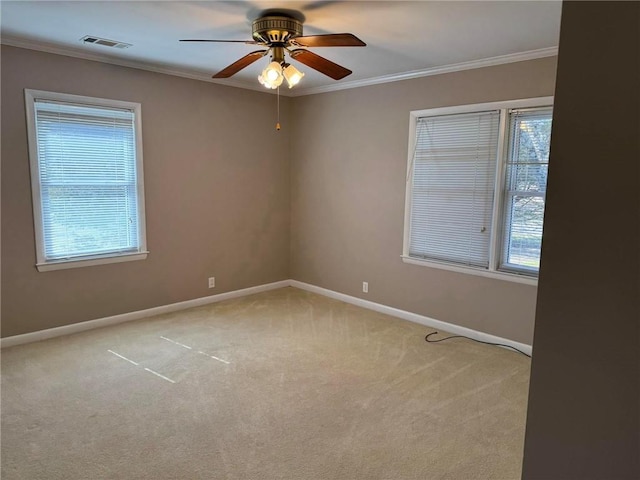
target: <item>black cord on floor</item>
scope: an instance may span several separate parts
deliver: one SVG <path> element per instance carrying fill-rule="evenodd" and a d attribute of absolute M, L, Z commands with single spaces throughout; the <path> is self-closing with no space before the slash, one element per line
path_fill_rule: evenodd
<path fill-rule="evenodd" d="M 424 340 L 429 343 L 436 343 L 451 339 L 458 338 L 464 338 L 479 343 L 496 346 L 499 346 L 511 349 L 520 353 L 530 358 L 532 356 L 512 346 L 503 344 L 487 342 L 475 339 L 470 337 L 459 335 L 454 335 L 440 339 L 436 340 L 431 340 L 428 338 L 439 333 L 435 330 L 434 332 L 427 334 Z"/>

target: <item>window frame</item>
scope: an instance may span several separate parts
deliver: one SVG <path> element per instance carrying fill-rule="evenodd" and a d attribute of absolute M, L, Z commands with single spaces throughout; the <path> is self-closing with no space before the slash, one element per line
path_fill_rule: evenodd
<path fill-rule="evenodd" d="M 521 272 L 499 270 L 501 262 L 501 254 L 505 225 L 505 190 L 506 184 L 505 171 L 509 153 L 509 110 L 516 109 L 546 107 L 553 107 L 554 96 L 546 96 L 511 100 L 417 110 L 410 112 L 409 135 L 405 191 L 405 207 L 402 262 L 411 264 L 492 278 L 531 285 L 537 285 L 538 271 L 534 274 Z M 491 235 L 489 249 L 489 268 L 475 267 L 431 259 L 423 259 L 409 256 L 409 246 L 411 234 L 411 220 L 413 173 L 413 166 L 417 135 L 418 119 L 426 117 L 480 112 L 490 110 L 500 110 L 496 170 L 492 216 Z"/>
<path fill-rule="evenodd" d="M 25 100 L 32 199 L 36 254 L 36 268 L 40 272 L 140 260 L 146 259 L 148 254 L 146 236 L 146 221 L 144 195 L 144 181 L 142 137 L 141 104 L 133 102 L 30 89 L 25 89 Z M 37 100 L 45 100 L 78 105 L 103 107 L 132 110 L 134 115 L 134 138 L 136 162 L 136 186 L 138 213 L 138 224 L 139 246 L 137 252 L 113 252 L 52 260 L 47 260 L 45 255 L 40 174 L 40 167 L 37 137 L 35 104 Z"/>

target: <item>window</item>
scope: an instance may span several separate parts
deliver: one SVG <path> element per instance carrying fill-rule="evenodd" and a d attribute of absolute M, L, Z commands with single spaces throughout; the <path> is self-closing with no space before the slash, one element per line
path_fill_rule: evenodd
<path fill-rule="evenodd" d="M 552 115 L 552 97 L 412 112 L 405 223 L 404 261 L 534 283 L 539 267 Z"/>
<path fill-rule="evenodd" d="M 145 228 L 142 162 L 140 104 L 118 101 L 30 90 L 25 90 L 36 240 L 37 267 L 39 271 L 142 259 L 147 256 Z"/>
<path fill-rule="evenodd" d="M 551 128 L 551 108 L 513 110 L 509 116 L 509 147 L 506 161 L 504 221 L 504 236 L 502 240 L 501 269 L 506 270 L 537 272 L 539 267 L 548 165 Z"/>

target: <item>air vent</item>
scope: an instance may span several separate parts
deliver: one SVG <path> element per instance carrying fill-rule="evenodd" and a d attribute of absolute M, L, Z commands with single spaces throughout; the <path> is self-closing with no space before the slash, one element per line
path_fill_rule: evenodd
<path fill-rule="evenodd" d="M 83 43 L 87 43 L 91 44 L 100 45 L 113 48 L 117 48 L 122 49 L 127 48 L 132 46 L 132 44 L 110 40 L 93 36 L 86 35 L 80 39 Z"/>

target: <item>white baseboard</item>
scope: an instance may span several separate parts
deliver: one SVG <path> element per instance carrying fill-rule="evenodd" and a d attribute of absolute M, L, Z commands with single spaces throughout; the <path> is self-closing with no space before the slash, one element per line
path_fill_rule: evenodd
<path fill-rule="evenodd" d="M 532 346 L 511 340 L 442 321 L 414 313 L 344 294 L 306 283 L 294 280 L 289 281 L 290 286 L 312 292 L 371 310 L 406 320 L 439 330 L 443 330 L 449 333 L 457 335 L 462 335 L 485 342 L 496 343 L 511 346 L 529 355 L 532 355 Z"/>
<path fill-rule="evenodd" d="M 194 299 L 132 312 L 72 324 L 15 336 L 0 339 L 0 348 L 4 348 L 43 340 L 60 336 L 72 334 L 116 324 L 140 319 L 152 316 L 210 304 L 225 300 L 290 286 L 290 280 L 285 280 L 276 282 Z"/>
<path fill-rule="evenodd" d="M 290 286 L 318 294 L 371 310 L 423 325 L 428 327 L 458 335 L 463 335 L 477 340 L 511 346 L 531 355 L 532 346 L 442 321 L 414 313 L 359 298 L 295 280 L 284 280 L 271 283 L 166 305 L 63 326 L 0 339 L 0 348 L 4 348 L 43 340 L 140 319 L 152 316 L 210 304 L 225 300 Z"/>

